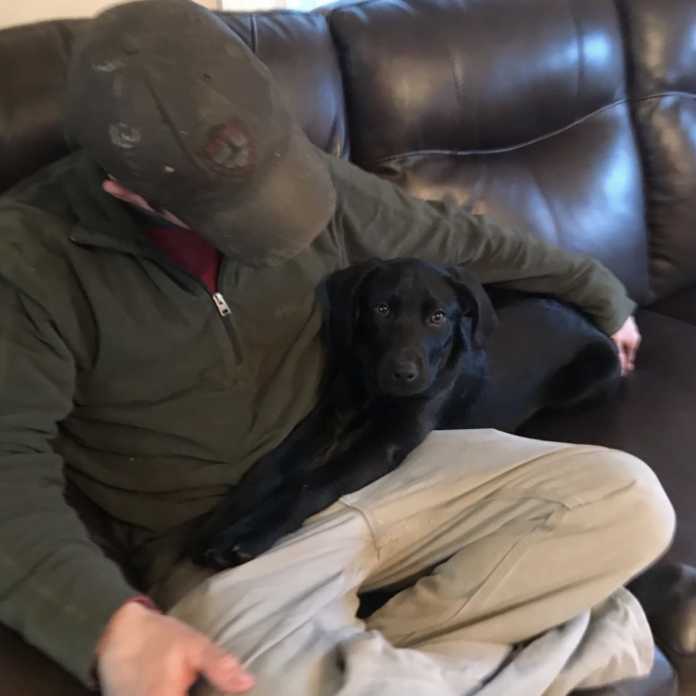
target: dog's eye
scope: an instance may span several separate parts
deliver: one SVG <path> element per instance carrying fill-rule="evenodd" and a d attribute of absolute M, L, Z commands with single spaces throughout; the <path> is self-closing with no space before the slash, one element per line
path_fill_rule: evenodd
<path fill-rule="evenodd" d="M 444 320 L 446 316 L 444 312 L 440 310 L 438 310 L 433 313 L 430 318 L 431 323 L 436 324 L 440 324 Z"/>
<path fill-rule="evenodd" d="M 385 316 L 389 314 L 389 308 L 387 304 L 385 303 L 379 303 L 375 308 L 375 312 L 381 316 Z"/>

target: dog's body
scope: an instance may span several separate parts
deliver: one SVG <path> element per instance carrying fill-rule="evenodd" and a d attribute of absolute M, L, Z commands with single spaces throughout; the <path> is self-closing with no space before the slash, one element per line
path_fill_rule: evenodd
<path fill-rule="evenodd" d="M 446 269 L 414 258 L 384 262 L 372 260 L 331 275 L 326 284 L 328 303 L 327 331 L 329 366 L 325 391 L 317 406 L 280 446 L 258 461 L 224 501 L 200 526 L 188 552 L 198 563 L 222 569 L 257 556 L 341 496 L 361 488 L 396 468 L 434 429 L 492 428 L 512 432 L 539 409 L 577 407 L 610 394 L 620 380 L 620 367 L 614 343 L 574 310 L 557 301 L 498 289 L 488 295 L 466 270 L 456 267 Z"/>

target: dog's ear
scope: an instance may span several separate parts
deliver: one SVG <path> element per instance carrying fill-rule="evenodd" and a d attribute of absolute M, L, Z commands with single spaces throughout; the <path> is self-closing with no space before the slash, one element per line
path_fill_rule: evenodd
<path fill-rule="evenodd" d="M 461 266 L 447 267 L 447 275 L 456 293 L 462 308 L 466 314 L 472 317 L 472 332 L 475 345 L 482 347 L 488 337 L 497 326 L 497 317 L 489 297 L 481 284 L 471 273 Z"/>
<path fill-rule="evenodd" d="M 383 265 L 379 259 L 371 259 L 366 261 L 357 263 L 333 273 L 327 277 L 324 284 L 325 292 L 324 296 L 327 337 L 334 351 L 341 352 L 353 343 L 353 328 L 358 315 L 357 292 L 365 281 Z"/>

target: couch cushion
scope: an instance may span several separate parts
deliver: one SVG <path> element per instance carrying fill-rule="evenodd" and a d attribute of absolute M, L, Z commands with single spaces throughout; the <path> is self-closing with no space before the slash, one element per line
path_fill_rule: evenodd
<path fill-rule="evenodd" d="M 650 306 L 651 310 L 674 318 L 696 326 L 696 288 L 691 287 L 676 293 L 674 293 Z"/>
<path fill-rule="evenodd" d="M 521 434 L 548 440 L 598 444 L 628 451 L 646 461 L 658 475 L 676 509 L 678 521 L 675 543 L 669 554 L 672 559 L 696 565 L 696 509 L 693 492 L 696 486 L 696 327 L 669 317 L 645 310 L 638 313 L 638 321 L 643 337 L 635 372 L 626 379 L 618 400 L 581 414 L 571 415 L 548 414 L 535 418 L 522 429 Z"/>
<path fill-rule="evenodd" d="M 77 680 L 40 652 L 20 639 L 18 635 L 0 623 L 0 674 L 2 678 L 0 685 L 0 693 L 4 696 L 87 696 L 91 693 L 81 685 Z"/>
<path fill-rule="evenodd" d="M 286 11 L 264 13 L 220 13 L 220 17 L 246 42 L 270 70 L 284 99 L 312 142 L 326 151 L 339 156 L 347 156 L 348 148 L 342 82 L 339 65 L 326 19 L 321 14 Z"/>
<path fill-rule="evenodd" d="M 60 104 L 64 92 L 69 54 L 74 32 L 79 25 L 79 21 L 41 23 L 8 29 L 0 32 L 0 193 L 24 177 L 30 175 L 66 154 L 68 150 L 60 129 Z"/>
<path fill-rule="evenodd" d="M 635 300 L 648 300 L 646 229 L 643 216 L 643 178 L 626 95 L 621 23 L 612 0 L 506 0 L 453 3 L 449 0 L 409 0 L 408 4 L 382 0 L 336 7 L 329 16 L 343 69 L 351 138 L 351 158 L 362 167 L 394 180 L 419 197 L 449 197 L 477 212 L 490 213 L 502 221 L 523 226 L 566 248 L 590 254 L 605 262 L 625 282 Z"/>
<path fill-rule="evenodd" d="M 629 48 L 631 81 L 630 94 L 634 107 L 635 126 L 641 146 L 646 186 L 647 216 L 650 226 L 650 269 L 655 297 L 661 297 L 692 284 L 696 276 L 696 234 L 694 228 L 696 217 L 696 197 L 693 190 L 696 177 L 696 62 L 696 3 L 681 0 L 622 0 L 619 4 L 624 17 Z"/>

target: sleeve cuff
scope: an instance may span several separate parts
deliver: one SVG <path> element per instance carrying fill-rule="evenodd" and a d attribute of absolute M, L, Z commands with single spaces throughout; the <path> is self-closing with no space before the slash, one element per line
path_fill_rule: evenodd
<path fill-rule="evenodd" d="M 627 296 L 619 305 L 614 307 L 613 313 L 597 323 L 599 329 L 611 337 L 621 329 L 625 323 L 634 313 L 637 307 L 636 303 Z"/>

